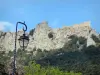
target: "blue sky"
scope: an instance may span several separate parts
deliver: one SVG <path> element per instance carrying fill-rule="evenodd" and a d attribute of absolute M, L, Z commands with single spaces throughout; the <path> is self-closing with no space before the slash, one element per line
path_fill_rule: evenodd
<path fill-rule="evenodd" d="M 36 26 L 36 24 L 37 24 L 43 21 L 48 21 L 50 27 L 55 28 L 60 28 L 64 25 L 69 26 L 75 24 L 79 24 L 86 21 L 91 21 L 91 24 L 92 28 L 96 29 L 97 32 L 100 32 L 100 0 L 0 0 L 0 30 L 9 31 L 15 31 L 15 26 L 17 21 L 23 21 L 21 22 L 25 21 L 28 27 L 28 31 Z M 19 26 L 19 30 L 21 27 L 22 26 Z"/>

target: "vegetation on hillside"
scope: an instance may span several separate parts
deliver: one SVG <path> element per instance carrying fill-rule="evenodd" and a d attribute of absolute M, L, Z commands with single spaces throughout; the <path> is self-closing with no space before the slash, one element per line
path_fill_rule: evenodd
<path fill-rule="evenodd" d="M 92 46 L 86 47 L 86 41 L 87 41 L 86 39 L 82 37 L 78 37 L 74 35 L 68 38 L 72 39 L 68 42 L 70 43 L 66 43 L 63 48 L 62 48 L 55 50 L 45 51 L 47 50 L 42 51 L 41 49 L 35 50 L 37 49 L 33 49 L 33 51 L 26 51 L 26 50 L 24 51 L 20 49 L 17 50 L 17 56 L 16 60 L 17 64 L 17 70 L 20 74 L 21 75 L 21 73 L 25 73 L 25 75 L 34 75 L 32 74 L 39 75 L 81 75 L 82 72 L 82 75 L 100 75 L 100 45 L 99 46 L 100 41 L 99 38 L 93 37 L 92 37 L 96 42 L 96 46 Z M 7 73 L 6 71 L 10 69 L 7 68 L 11 68 L 11 57 L 13 57 L 13 52 L 10 51 L 9 53 L 1 52 L 0 55 L 0 73 L 2 73 L 1 75 L 3 75 L 3 73 Z M 34 62 L 31 61 L 36 61 Z M 4 67 L 1 66 L 6 66 Z"/>
<path fill-rule="evenodd" d="M 29 65 L 24 67 L 25 71 L 25 75 L 34 75 L 32 74 L 37 75 L 83 75 L 80 73 L 75 73 L 72 71 L 69 72 L 65 71 L 58 70 L 60 69 L 57 67 L 51 67 L 49 66 L 45 68 L 40 66 L 41 65 L 37 64 L 33 61 L 34 62 L 30 62 Z"/>

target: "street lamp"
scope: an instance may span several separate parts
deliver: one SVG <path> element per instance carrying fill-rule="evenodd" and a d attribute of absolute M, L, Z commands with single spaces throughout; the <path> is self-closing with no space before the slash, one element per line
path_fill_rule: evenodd
<path fill-rule="evenodd" d="M 23 35 L 19 37 L 21 38 L 17 39 L 19 40 L 20 47 L 22 47 L 24 51 L 24 48 L 26 48 L 29 42 L 29 38 L 30 37 L 26 36 L 25 31 L 27 31 L 27 25 L 26 25 L 24 21 L 24 23 L 20 22 L 18 22 L 16 23 L 16 27 L 15 40 L 15 45 L 14 54 L 13 67 L 13 74 L 11 75 L 15 75 L 16 71 L 16 62 L 15 64 L 16 60 L 16 48 L 17 36 L 17 30 L 18 24 L 21 24 L 25 26 L 25 30 L 23 26 L 23 31 L 24 31 Z"/>
<path fill-rule="evenodd" d="M 25 47 L 26 48 L 29 42 L 29 37 L 27 36 L 26 35 L 24 30 L 24 34 L 21 36 L 20 37 L 18 40 L 19 40 L 20 47 L 24 48 L 23 49 L 23 51 Z"/>

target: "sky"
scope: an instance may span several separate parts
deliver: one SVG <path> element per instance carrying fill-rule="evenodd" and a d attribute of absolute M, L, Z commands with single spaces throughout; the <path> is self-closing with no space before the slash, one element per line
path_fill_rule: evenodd
<path fill-rule="evenodd" d="M 0 30 L 5 31 L 15 31 L 16 23 L 17 22 L 19 21 L 24 22 L 25 20 L 26 25 L 27 23 L 28 31 L 29 31 L 34 28 L 35 28 L 37 24 L 43 21 L 47 21 L 50 27 L 55 28 L 60 28 L 64 26 L 70 26 L 75 24 L 79 24 L 84 22 L 89 21 L 91 22 L 91 27 L 97 31 L 98 32 L 100 32 L 100 0 L 0 0 Z M 21 29 L 22 27 L 22 25 L 20 25 L 19 24 L 18 29 Z"/>

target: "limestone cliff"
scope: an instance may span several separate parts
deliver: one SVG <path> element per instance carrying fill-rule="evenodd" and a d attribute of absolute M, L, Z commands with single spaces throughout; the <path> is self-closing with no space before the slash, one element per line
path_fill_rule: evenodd
<path fill-rule="evenodd" d="M 80 24 L 76 24 L 72 26 L 68 26 L 61 28 L 57 29 L 53 29 L 49 27 L 47 22 L 41 22 L 43 23 L 39 23 L 34 30 L 33 35 L 29 35 L 29 39 L 30 39 L 27 49 L 28 51 L 29 49 L 29 51 L 34 49 L 34 48 L 38 49 L 39 48 L 43 50 L 49 50 L 61 48 L 65 45 L 64 44 L 68 42 L 69 40 L 69 38 L 68 37 L 72 35 L 82 36 L 83 37 L 87 38 L 87 46 L 92 45 L 92 44 L 95 45 L 95 41 L 94 43 L 93 39 L 91 39 L 91 35 L 94 34 L 97 36 L 99 36 L 90 26 L 90 22 L 85 22 Z M 14 48 L 14 43 L 15 33 L 8 32 L 4 32 L 0 31 L 0 51 L 2 50 L 7 52 L 11 50 L 12 52 Z M 22 35 L 23 32 L 22 31 L 18 31 L 18 39 L 20 35 Z M 20 47 L 18 41 L 17 42 L 17 50 Z"/>

